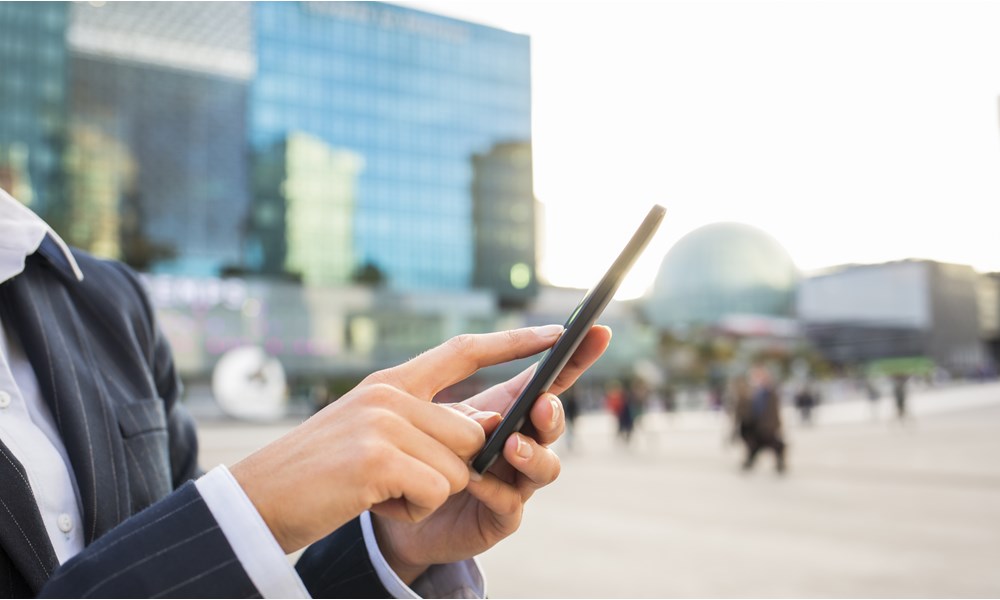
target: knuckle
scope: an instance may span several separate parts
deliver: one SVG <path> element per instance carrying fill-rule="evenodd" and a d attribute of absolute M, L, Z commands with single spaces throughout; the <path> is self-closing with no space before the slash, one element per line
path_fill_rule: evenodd
<path fill-rule="evenodd" d="M 381 406 L 369 406 L 356 423 L 357 427 L 356 438 L 371 443 L 379 442 L 388 444 L 398 434 L 403 421 L 401 417 L 389 408 Z"/>
<path fill-rule="evenodd" d="M 379 438 L 371 436 L 364 436 L 355 442 L 355 446 L 360 456 L 359 463 L 365 473 L 380 472 L 392 459 L 392 450 Z"/>
<path fill-rule="evenodd" d="M 395 400 L 398 394 L 398 390 L 387 383 L 379 382 L 367 387 L 364 395 L 365 403 L 369 405 L 383 407 L 391 405 Z"/>
<path fill-rule="evenodd" d="M 553 452 L 553 464 L 551 470 L 551 474 L 549 479 L 547 483 L 554 481 L 560 476 L 562 467 L 561 462 L 558 457 Z"/>
<path fill-rule="evenodd" d="M 391 385 L 392 382 L 396 381 L 396 376 L 392 368 L 387 368 L 371 373 L 362 380 L 362 385 L 368 387 L 380 385 Z"/>
<path fill-rule="evenodd" d="M 459 462 L 447 477 L 448 489 L 442 503 L 451 495 L 459 492 L 465 489 L 468 485 L 470 476 L 468 468 L 464 462 Z"/>
<path fill-rule="evenodd" d="M 451 478 L 446 476 L 435 479 L 435 485 L 432 491 L 432 498 L 434 506 L 432 510 L 435 510 L 446 501 L 451 494 L 452 483 Z M 466 478 L 467 476 L 467 469 L 466 471 Z"/>
<path fill-rule="evenodd" d="M 462 456 L 466 458 L 470 458 L 482 448 L 486 441 L 485 433 L 481 426 L 474 423 L 474 428 L 470 434 L 463 441 L 463 446 L 461 449 Z"/>
<path fill-rule="evenodd" d="M 409 519 L 415 523 L 423 520 L 435 512 L 448 498 L 451 494 L 451 489 L 449 480 L 443 476 L 433 478 L 427 482 L 426 499 L 429 503 L 429 506 L 425 506 L 417 505 L 411 502 L 407 503 L 408 507 L 407 511 Z"/>
<path fill-rule="evenodd" d="M 474 334 L 460 334 L 449 339 L 446 343 L 448 349 L 457 354 L 461 355 L 471 352 L 474 348 L 476 342 Z"/>
<path fill-rule="evenodd" d="M 482 447 L 485 441 L 485 432 L 482 426 L 469 416 L 453 408 L 440 405 L 434 405 L 447 412 L 445 416 L 457 424 L 450 429 L 453 433 L 450 443 L 454 452 L 464 458 L 469 458 Z"/>

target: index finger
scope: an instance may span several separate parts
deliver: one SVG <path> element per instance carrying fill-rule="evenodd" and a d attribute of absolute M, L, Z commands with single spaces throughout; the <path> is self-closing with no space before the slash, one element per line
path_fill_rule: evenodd
<path fill-rule="evenodd" d="M 441 390 L 467 378 L 482 368 L 533 355 L 553 345 L 563 330 L 562 325 L 548 325 L 484 334 L 465 334 L 457 336 L 403 364 L 387 370 L 386 374 L 414 396 L 429 400 Z"/>
<path fill-rule="evenodd" d="M 608 347 L 612 334 L 608 327 L 599 325 L 591 328 L 581 344 L 547 391 L 555 395 L 560 394 L 568 388 L 591 366 L 599 359 Z M 486 410 L 504 413 L 520 394 L 534 373 L 537 363 L 529 367 L 508 381 L 496 385 L 463 402 L 479 410 Z"/>

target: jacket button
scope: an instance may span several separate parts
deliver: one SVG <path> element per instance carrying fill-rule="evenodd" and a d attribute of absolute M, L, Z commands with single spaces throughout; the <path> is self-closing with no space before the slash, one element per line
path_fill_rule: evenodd
<path fill-rule="evenodd" d="M 5 409 L 10 405 L 12 401 L 11 396 L 7 391 L 0 390 L 0 409 Z"/>

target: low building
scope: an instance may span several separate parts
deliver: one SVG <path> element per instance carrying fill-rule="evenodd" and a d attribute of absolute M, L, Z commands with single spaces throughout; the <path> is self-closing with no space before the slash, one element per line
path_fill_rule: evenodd
<path fill-rule="evenodd" d="M 981 337 L 986 346 L 991 365 L 986 365 L 987 372 L 996 373 L 996 367 L 1000 362 L 1000 273 L 986 273 L 979 278 L 977 288 Z"/>
<path fill-rule="evenodd" d="M 982 341 L 977 295 L 978 275 L 971 267 L 925 260 L 906 260 L 874 265 L 845 265 L 811 276 L 803 281 L 798 298 L 799 318 L 811 342 L 831 361 L 842 364 L 858 364 L 880 359 L 911 357 L 925 357 L 956 375 L 972 374 L 986 362 L 986 353 Z"/>

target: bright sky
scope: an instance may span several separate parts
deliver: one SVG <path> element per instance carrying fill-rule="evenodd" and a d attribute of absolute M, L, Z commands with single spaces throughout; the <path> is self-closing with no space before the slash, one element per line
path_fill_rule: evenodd
<path fill-rule="evenodd" d="M 803 271 L 848 262 L 874 262 L 913 257 L 968 264 L 982 271 L 1000 268 L 1000 3 L 824 2 L 698 2 L 418 2 L 412 6 L 531 35 L 532 43 L 535 191 L 545 210 L 541 275 L 555 284 L 582 287 L 594 285 L 653 202 L 665 205 L 669 212 L 659 235 L 623 286 L 621 297 L 637 296 L 651 285 L 663 254 L 684 234 L 713 221 L 739 221 L 763 228 L 783 244 Z"/>

